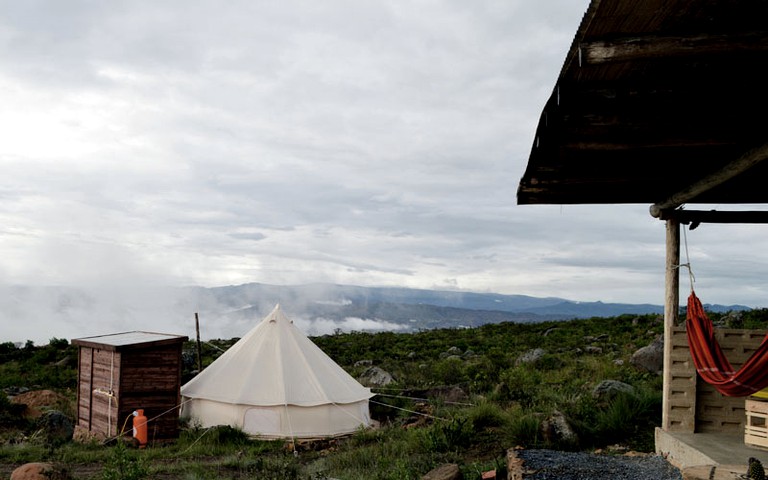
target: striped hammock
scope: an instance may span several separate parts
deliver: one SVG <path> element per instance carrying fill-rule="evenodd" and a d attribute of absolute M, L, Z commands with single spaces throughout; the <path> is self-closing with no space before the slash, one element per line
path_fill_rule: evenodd
<path fill-rule="evenodd" d="M 712 385 L 723 395 L 733 397 L 744 397 L 768 387 L 768 336 L 765 337 L 759 347 L 741 367 L 738 371 L 735 371 L 726 357 L 715 337 L 712 323 L 706 314 L 700 301 L 692 290 L 688 300 L 686 324 L 688 342 L 693 361 L 699 375 L 708 383 Z"/>

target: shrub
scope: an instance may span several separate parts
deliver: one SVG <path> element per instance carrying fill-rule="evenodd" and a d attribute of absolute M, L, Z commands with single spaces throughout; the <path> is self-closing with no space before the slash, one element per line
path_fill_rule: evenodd
<path fill-rule="evenodd" d="M 584 446 L 591 445 L 600 447 L 615 443 L 623 443 L 634 449 L 641 451 L 654 451 L 654 429 L 660 422 L 662 401 L 660 392 L 637 389 L 634 394 L 626 393 L 619 394 L 605 406 L 601 407 L 592 402 L 584 402 L 581 406 L 581 415 L 575 416 L 574 426 L 578 432 Z"/>
<path fill-rule="evenodd" d="M 450 420 L 438 422 L 425 429 L 424 438 L 424 447 L 427 451 L 434 452 L 444 452 L 453 451 L 467 446 L 471 437 L 471 432 L 468 426 L 468 418 L 455 418 Z"/>
<path fill-rule="evenodd" d="M 508 417 L 500 406 L 494 403 L 487 402 L 483 402 L 470 408 L 467 413 L 469 419 L 472 425 L 474 432 L 479 432 L 485 429 L 505 426 L 509 421 Z"/>
<path fill-rule="evenodd" d="M 9 427 L 26 428 L 30 423 L 21 416 L 26 407 L 25 405 L 12 403 L 4 393 L 0 392 L 0 426 Z"/>
<path fill-rule="evenodd" d="M 455 385 L 469 380 L 466 374 L 463 361 L 459 359 L 449 357 L 435 362 L 432 367 L 433 380 L 441 384 L 448 385 Z"/>
<path fill-rule="evenodd" d="M 527 448 L 541 447 L 543 442 L 541 434 L 541 419 L 533 414 L 524 414 L 513 419 L 510 423 L 509 433 L 511 441 L 515 445 Z"/>
<path fill-rule="evenodd" d="M 527 366 L 517 366 L 502 373 L 502 380 L 509 390 L 509 399 L 517 402 L 525 408 L 530 408 L 537 404 L 543 381 L 543 376 L 540 372 Z"/>
<path fill-rule="evenodd" d="M 105 464 L 102 473 L 102 480 L 138 480 L 146 478 L 148 474 L 148 469 L 143 459 L 137 456 L 134 452 L 130 452 L 126 447 L 124 442 L 118 441 L 116 446 L 113 447 L 112 454 Z"/>

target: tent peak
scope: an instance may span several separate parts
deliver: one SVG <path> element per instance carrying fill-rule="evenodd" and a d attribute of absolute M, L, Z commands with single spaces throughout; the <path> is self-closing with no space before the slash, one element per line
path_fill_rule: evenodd
<path fill-rule="evenodd" d="M 280 308 L 279 302 L 270 313 L 263 319 L 269 323 L 276 323 L 279 321 L 283 322 L 287 322 L 293 325 L 293 321 L 287 318 Z"/>

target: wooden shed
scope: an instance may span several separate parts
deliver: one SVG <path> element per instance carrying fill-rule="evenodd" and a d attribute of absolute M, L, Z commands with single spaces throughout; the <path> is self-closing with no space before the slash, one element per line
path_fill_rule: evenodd
<path fill-rule="evenodd" d="M 125 431 L 130 432 L 132 427 L 131 414 L 138 409 L 143 409 L 148 421 L 148 436 L 150 441 L 177 437 L 182 361 L 182 347 L 187 338 L 183 336 L 137 331 L 74 339 L 71 344 L 79 346 L 77 406 L 77 426 L 90 432 L 111 437 L 116 436 Z"/>
<path fill-rule="evenodd" d="M 517 188 L 517 204 L 646 204 L 652 216 L 666 222 L 665 314 L 663 412 L 657 435 L 657 450 L 678 466 L 745 462 L 752 455 L 768 463 L 768 451 L 745 448 L 745 398 L 725 397 L 703 382 L 692 364 L 684 327 L 679 317 L 680 227 L 688 224 L 690 229 L 710 223 L 768 223 L 768 188 L 768 131 L 761 115 L 768 106 L 768 69 L 768 3 L 748 0 L 591 0 L 540 117 L 527 166 Z M 716 334 L 736 369 L 753 353 L 766 332 L 720 330 Z M 763 210 L 746 210 L 752 204 L 763 204 Z M 716 206 L 696 210 L 695 204 Z"/>

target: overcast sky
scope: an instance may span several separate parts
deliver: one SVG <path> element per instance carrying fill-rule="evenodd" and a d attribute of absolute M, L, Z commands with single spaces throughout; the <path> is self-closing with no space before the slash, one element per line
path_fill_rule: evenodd
<path fill-rule="evenodd" d="M 589 1 L 562 0 L 436 1 L 152 1 L 0 0 L 0 285 L 60 285 L 109 288 L 155 285 L 303 284 L 313 282 L 477 291 L 630 303 L 663 303 L 665 225 L 648 214 L 648 205 L 602 206 L 516 206 L 516 189 L 526 165 L 538 119 Z M 698 291 L 705 302 L 767 306 L 765 230 L 758 227 L 705 225 L 687 235 Z M 5 324 L 16 320 L 1 312 Z"/>

